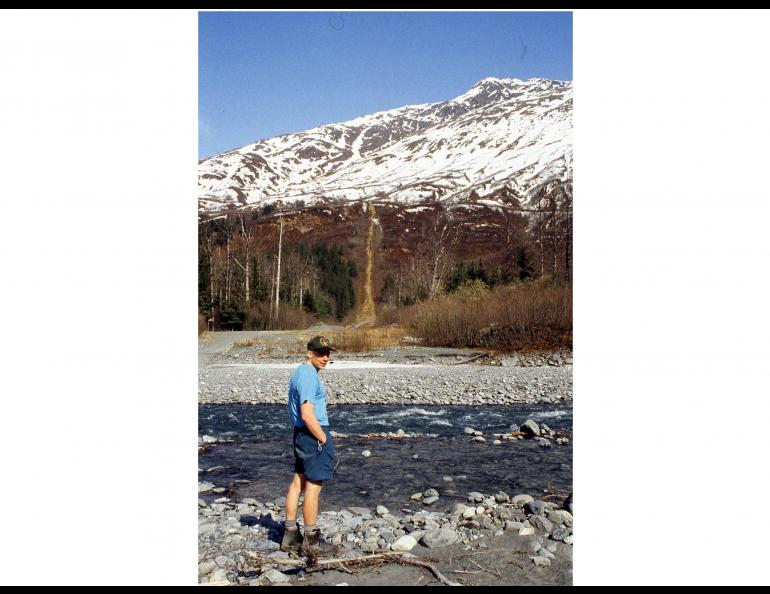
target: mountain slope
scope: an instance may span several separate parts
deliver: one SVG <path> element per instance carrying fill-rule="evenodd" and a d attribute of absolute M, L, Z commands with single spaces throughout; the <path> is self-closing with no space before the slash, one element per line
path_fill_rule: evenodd
<path fill-rule="evenodd" d="M 525 204 L 532 191 L 549 180 L 572 178 L 572 82 L 533 79 L 527 80 L 486 78 L 452 101 L 408 106 L 265 140 L 202 160 L 199 165 L 199 210 L 203 216 L 214 216 L 224 209 L 262 205 L 279 202 L 283 204 L 336 201 L 347 202 L 375 198 L 416 205 L 425 201 L 455 202 L 467 199 L 472 193 L 481 199 L 506 187 L 505 193 L 520 197 Z"/>

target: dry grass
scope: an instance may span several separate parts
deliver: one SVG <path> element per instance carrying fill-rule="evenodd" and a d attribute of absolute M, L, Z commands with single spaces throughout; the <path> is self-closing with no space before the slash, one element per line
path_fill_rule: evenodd
<path fill-rule="evenodd" d="M 243 330 L 287 330 L 304 329 L 317 322 L 316 318 L 308 312 L 285 303 L 281 303 L 278 319 L 274 321 L 271 317 L 271 311 L 270 304 L 261 302 L 253 304 L 247 316 Z"/>
<path fill-rule="evenodd" d="M 258 340 L 255 338 L 248 338 L 250 339 L 245 339 L 239 340 L 235 342 L 235 346 L 242 347 L 250 347 L 255 346 L 258 344 Z"/>
<path fill-rule="evenodd" d="M 404 321 L 407 308 L 403 307 L 383 306 L 377 313 L 377 323 L 384 326 L 395 324 L 402 324 Z"/>
<path fill-rule="evenodd" d="M 402 343 L 402 338 L 406 336 L 406 332 L 401 326 L 385 326 L 385 327 L 349 329 L 331 335 L 333 345 L 342 351 L 353 352 L 366 352 L 379 349 L 398 346 Z"/>
<path fill-rule="evenodd" d="M 504 351 L 536 349 L 572 349 L 572 284 L 555 283 L 544 280 L 499 287 L 489 291 L 480 284 L 466 286 L 453 293 L 397 311 L 399 322 L 428 346 L 487 348 Z"/>

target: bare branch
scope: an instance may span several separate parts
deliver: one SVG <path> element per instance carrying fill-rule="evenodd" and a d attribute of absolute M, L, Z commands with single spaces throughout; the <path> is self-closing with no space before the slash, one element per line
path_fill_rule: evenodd
<path fill-rule="evenodd" d="M 242 270 L 247 271 L 247 270 L 238 260 L 238 259 L 233 256 L 233 260 L 240 266 Z"/>
<path fill-rule="evenodd" d="M 396 552 L 392 553 L 377 554 L 354 558 L 337 558 L 318 561 L 314 566 L 308 567 L 305 559 L 264 559 L 252 552 L 247 553 L 257 561 L 267 564 L 305 566 L 309 573 L 326 569 L 338 569 L 341 565 L 343 569 L 347 566 L 360 567 L 385 563 L 395 563 L 420 567 L 428 569 L 443 583 L 450 586 L 460 586 L 460 584 L 447 578 L 432 564 L 418 560 L 412 557 L 404 557 L 405 553 Z"/>

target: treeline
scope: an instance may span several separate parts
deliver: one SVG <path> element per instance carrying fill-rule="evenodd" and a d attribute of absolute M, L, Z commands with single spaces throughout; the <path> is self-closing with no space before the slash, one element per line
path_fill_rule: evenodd
<path fill-rule="evenodd" d="M 278 233 L 267 238 L 257 225 L 258 212 L 228 216 L 201 224 L 199 228 L 198 305 L 204 326 L 210 330 L 257 330 L 291 328 L 310 325 L 318 318 L 342 320 L 356 305 L 353 281 L 357 274 L 355 263 L 344 258 L 341 247 L 304 244 L 290 246 L 284 245 L 284 221 L 275 217 L 268 222 Z"/>
<path fill-rule="evenodd" d="M 433 295 L 434 298 L 443 293 L 452 293 L 469 284 L 480 285 L 486 288 L 491 288 L 520 280 L 534 279 L 535 275 L 529 263 L 525 261 L 519 271 L 515 274 L 499 265 L 487 268 L 480 259 L 469 262 L 463 261 L 456 265 L 440 283 L 440 290 Z M 417 285 L 416 290 L 402 293 L 393 275 L 387 275 L 380 296 L 380 302 L 388 306 L 408 306 L 427 299 L 430 297 L 427 283 Z"/>
<path fill-rule="evenodd" d="M 540 326 L 537 336 L 547 342 L 560 342 L 571 323 L 571 307 L 563 304 L 571 293 L 572 267 L 572 182 L 550 180 L 533 190 L 524 209 L 516 196 L 507 196 L 509 208 L 499 211 L 500 225 L 496 227 L 494 253 L 485 245 L 486 258 L 461 258 L 470 251 L 464 242 L 477 241 L 488 219 L 478 226 L 466 215 L 461 224 L 448 209 L 436 207 L 432 216 L 408 221 L 409 231 L 400 238 L 409 249 L 397 263 L 389 265 L 376 295 L 379 321 L 401 317 L 391 315 L 394 310 L 433 303 L 444 297 L 460 296 L 469 285 L 476 290 L 488 289 L 496 295 L 495 303 L 512 294 L 496 291 L 508 286 L 530 287 L 516 293 L 517 298 L 544 304 L 547 312 L 559 293 L 559 320 L 544 322 L 537 308 L 528 314 L 504 312 L 516 329 L 516 340 L 533 339 L 519 320 Z M 342 320 L 356 307 L 353 285 L 358 272 L 353 261 L 346 258 L 340 247 L 305 244 L 289 245 L 285 236 L 300 220 L 290 223 L 270 206 L 244 213 L 232 214 L 199 225 L 199 328 L 214 330 L 252 330 L 305 328 L 319 319 Z M 453 311 L 451 304 L 464 302 L 456 299 L 442 302 L 446 312 Z M 450 322 L 443 318 L 440 323 L 421 326 L 424 331 Z M 504 310 L 491 303 L 483 306 L 502 315 Z"/>
<path fill-rule="evenodd" d="M 503 234 L 498 240 L 497 253 L 491 254 L 486 263 L 480 259 L 462 260 L 457 255 L 464 242 L 469 240 L 469 224 L 461 225 L 447 212 L 437 211 L 433 219 L 414 230 L 418 237 L 410 254 L 398 263 L 398 268 L 386 275 L 379 296 L 380 303 L 388 307 L 408 306 L 450 293 L 467 284 L 479 281 L 487 288 L 546 277 L 556 282 L 572 282 L 572 182 L 551 179 L 534 190 L 524 209 L 516 198 L 511 199 L 511 207 L 499 213 Z"/>

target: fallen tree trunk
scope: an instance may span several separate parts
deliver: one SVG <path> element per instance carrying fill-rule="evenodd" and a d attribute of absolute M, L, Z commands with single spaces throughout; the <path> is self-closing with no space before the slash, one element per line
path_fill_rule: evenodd
<path fill-rule="evenodd" d="M 466 364 L 474 361 L 481 358 L 486 357 L 490 357 L 491 353 L 485 352 L 464 361 L 457 362 L 452 365 L 457 365 Z"/>
<path fill-rule="evenodd" d="M 308 573 L 321 570 L 341 568 L 349 573 L 349 566 L 358 567 L 387 563 L 398 563 L 404 565 L 410 565 L 425 568 L 431 571 L 441 583 L 450 586 L 461 586 L 461 584 L 448 579 L 432 564 L 415 559 L 412 555 L 408 557 L 402 552 L 376 554 L 352 558 L 338 558 L 319 560 L 314 566 L 307 566 L 306 559 L 268 559 L 260 557 L 255 553 L 251 552 L 248 554 L 256 560 L 269 564 L 306 567 Z"/>

